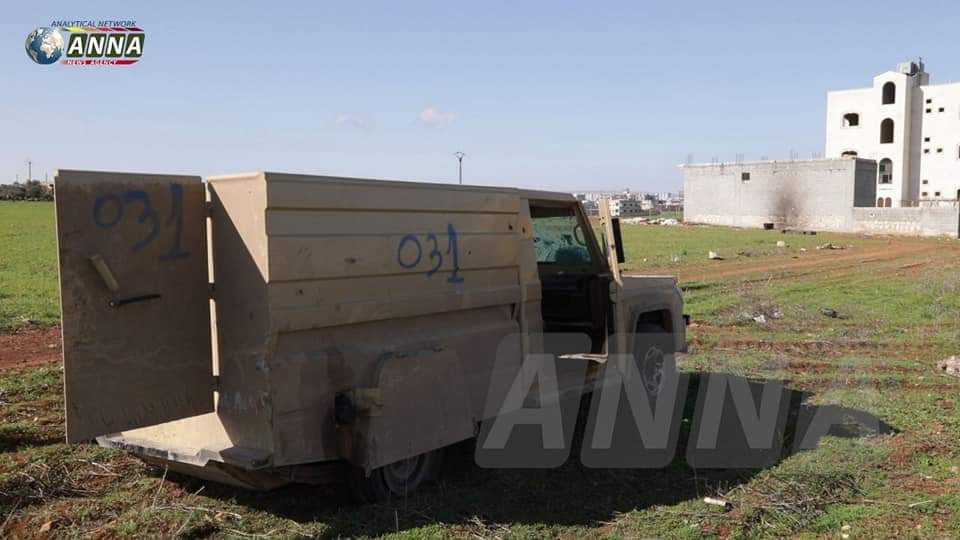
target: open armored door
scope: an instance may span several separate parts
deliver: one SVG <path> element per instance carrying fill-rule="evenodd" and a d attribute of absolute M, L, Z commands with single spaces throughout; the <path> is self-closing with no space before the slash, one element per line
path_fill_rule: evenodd
<path fill-rule="evenodd" d="M 55 181 L 63 339 L 67 441 L 72 442 L 213 411 L 213 387 L 206 228 L 205 189 L 199 177 L 110 173 L 60 170 Z"/>
<path fill-rule="evenodd" d="M 617 241 L 617 235 L 614 229 L 614 219 L 610 211 L 609 200 L 607 197 L 602 197 L 598 204 L 599 215 L 603 229 L 604 249 L 604 253 L 614 281 L 620 286 L 623 284 L 619 265 L 622 254 L 622 248 Z"/>
<path fill-rule="evenodd" d="M 622 248 L 618 242 L 608 198 L 604 197 L 599 202 L 599 214 L 603 228 L 604 250 L 611 273 L 612 281 L 610 285 L 610 298 L 614 308 L 615 334 L 617 342 L 613 344 L 612 351 L 608 347 L 608 352 L 628 351 L 626 339 L 627 334 L 630 330 L 627 311 L 620 299 L 622 295 L 623 283 L 619 263 Z"/>

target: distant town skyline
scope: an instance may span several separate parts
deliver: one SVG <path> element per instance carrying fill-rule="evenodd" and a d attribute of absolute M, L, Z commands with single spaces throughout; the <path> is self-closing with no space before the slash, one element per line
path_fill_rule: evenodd
<path fill-rule="evenodd" d="M 359 5 L 301 3 L 254 5 L 215 2 L 169 6 L 94 1 L 78 9 L 67 2 L 10 4 L 1 23 L 0 67 L 10 82 L 0 87 L 0 181 L 25 180 L 25 159 L 33 159 L 35 178 L 65 168 L 206 174 L 261 170 L 457 183 L 458 165 L 454 152 L 464 151 L 464 184 L 510 185 L 570 192 L 590 188 L 679 191 L 682 179 L 676 165 L 689 161 L 808 157 L 824 148 L 825 91 L 858 87 L 896 60 L 922 56 L 940 83 L 960 76 L 952 35 L 960 6 L 945 3 L 934 10 L 918 10 L 907 4 L 813 2 L 796 6 L 755 2 L 684 4 L 609 3 L 602 10 L 593 5 L 557 2 L 495 3 L 462 6 L 439 2 L 408 4 L 379 3 Z M 63 18 L 132 18 L 147 34 L 142 60 L 131 66 L 36 65 L 23 50 L 24 38 L 35 28 Z M 924 32 L 903 32 L 904 20 Z M 229 17 L 229 32 L 218 31 Z"/>

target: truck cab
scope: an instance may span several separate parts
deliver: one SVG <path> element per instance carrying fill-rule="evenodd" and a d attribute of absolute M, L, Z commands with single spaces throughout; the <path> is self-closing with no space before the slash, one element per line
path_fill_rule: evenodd
<path fill-rule="evenodd" d="M 541 309 L 545 332 L 579 332 L 590 336 L 592 353 L 603 353 L 607 348 L 607 336 L 615 331 L 626 332 L 658 329 L 675 334 L 677 350 L 685 351 L 685 324 L 682 312 L 682 295 L 673 277 L 641 276 L 622 276 L 618 264 L 623 262 L 618 220 L 610 216 L 603 204 L 596 228 L 592 225 L 580 204 L 564 195 L 548 199 L 527 198 L 534 230 L 534 248 L 542 292 Z M 619 321 L 617 307 L 624 309 Z"/>
<path fill-rule="evenodd" d="M 579 391 L 590 393 L 611 349 L 633 352 L 649 395 L 658 392 L 665 364 L 647 361 L 628 336 L 646 332 L 669 333 L 678 352 L 686 349 L 681 293 L 672 277 L 622 276 L 618 225 L 601 204 L 601 219 L 592 222 L 572 195 L 527 190 L 255 172 L 202 179 L 198 177 L 61 170 L 56 177 L 56 203 L 64 348 L 67 442 L 96 441 L 193 476 L 255 489 L 267 489 L 291 482 L 346 480 L 361 499 L 378 500 L 410 491 L 434 475 L 444 448 L 475 436 L 491 412 L 488 389 L 512 374 L 498 369 L 503 356 L 518 366 L 534 350 L 535 335 L 564 334 L 584 335 L 582 350 L 562 351 L 571 358 L 587 359 L 594 368 Z M 628 341 L 614 347 L 612 335 Z"/>

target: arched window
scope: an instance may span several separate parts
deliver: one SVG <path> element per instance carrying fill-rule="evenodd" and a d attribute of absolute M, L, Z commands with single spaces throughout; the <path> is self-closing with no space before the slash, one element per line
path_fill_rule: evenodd
<path fill-rule="evenodd" d="M 888 196 L 885 200 L 885 207 L 890 208 L 892 207 L 892 199 L 889 197 Z"/>
<path fill-rule="evenodd" d="M 895 83 L 891 82 L 887 82 L 882 88 L 882 104 L 886 105 L 889 104 L 894 104 L 896 99 L 896 87 Z"/>
<path fill-rule="evenodd" d="M 855 127 L 859 126 L 860 120 L 858 113 L 848 113 L 843 116 L 843 127 Z"/>
<path fill-rule="evenodd" d="M 878 173 L 878 184 L 892 184 L 893 176 L 893 165 L 892 160 L 885 158 L 879 162 Z"/>
<path fill-rule="evenodd" d="M 858 152 L 853 150 L 849 150 L 842 152 L 841 157 L 851 158 L 855 158 L 858 156 Z"/>
<path fill-rule="evenodd" d="M 884 207 L 884 199 L 882 198 L 878 198 L 877 201 L 876 206 L 881 208 Z"/>
<path fill-rule="evenodd" d="M 880 132 L 880 143 L 883 144 L 894 143 L 894 123 L 893 119 L 888 118 L 881 121 Z"/>

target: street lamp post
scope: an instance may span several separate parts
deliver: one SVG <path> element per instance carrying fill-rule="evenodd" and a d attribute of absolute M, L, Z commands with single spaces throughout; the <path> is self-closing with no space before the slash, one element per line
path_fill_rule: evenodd
<path fill-rule="evenodd" d="M 459 169 L 459 184 L 463 185 L 462 184 L 462 163 L 464 156 L 465 158 L 465 153 L 459 151 L 452 154 L 458 159 Z"/>

